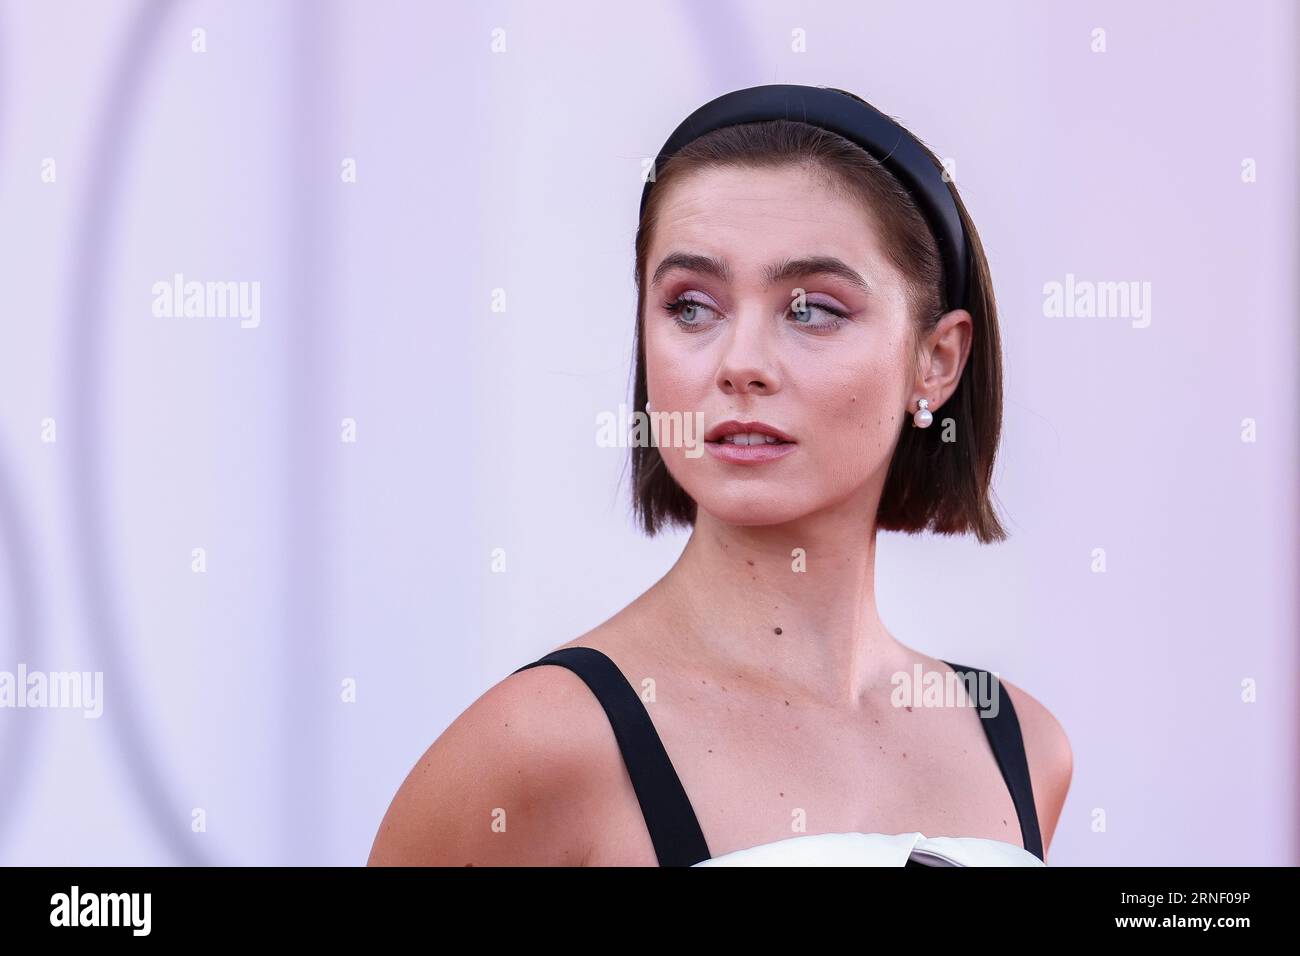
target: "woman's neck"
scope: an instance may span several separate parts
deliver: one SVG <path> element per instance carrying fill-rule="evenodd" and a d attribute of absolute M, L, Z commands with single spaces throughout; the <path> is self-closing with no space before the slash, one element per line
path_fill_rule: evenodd
<path fill-rule="evenodd" d="M 905 649 L 886 631 L 878 613 L 874 593 L 875 531 L 870 509 L 863 518 L 832 510 L 782 525 L 742 526 L 723 523 L 700 511 L 692 534 L 679 559 L 652 591 L 673 624 L 674 641 L 680 653 L 698 663 L 709 661 L 731 681 L 743 681 L 835 707 L 855 707 L 867 692 L 889 685 L 889 676 L 905 664 Z"/>

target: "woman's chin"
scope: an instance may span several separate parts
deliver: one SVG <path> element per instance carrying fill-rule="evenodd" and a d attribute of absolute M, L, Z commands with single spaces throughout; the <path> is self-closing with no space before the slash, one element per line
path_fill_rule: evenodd
<path fill-rule="evenodd" d="M 734 499 L 696 499 L 699 508 L 709 513 L 715 520 L 727 524 L 742 526 L 776 525 L 794 520 L 807 513 L 810 509 L 786 498 L 779 500 L 764 500 L 751 497 L 743 498 L 738 496 Z"/>

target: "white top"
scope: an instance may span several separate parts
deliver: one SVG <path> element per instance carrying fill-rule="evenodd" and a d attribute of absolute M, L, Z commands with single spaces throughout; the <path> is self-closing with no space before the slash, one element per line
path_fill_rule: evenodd
<path fill-rule="evenodd" d="M 911 856 L 919 862 L 939 866 L 1046 866 L 1045 862 L 1023 848 L 1007 842 L 984 838 L 966 837 L 928 837 L 919 832 L 894 834 L 846 832 L 797 836 L 728 853 L 692 864 L 698 866 L 903 866 Z"/>

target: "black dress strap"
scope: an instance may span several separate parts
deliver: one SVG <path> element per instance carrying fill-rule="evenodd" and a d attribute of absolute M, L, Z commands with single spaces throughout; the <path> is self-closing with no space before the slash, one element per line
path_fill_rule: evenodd
<path fill-rule="evenodd" d="M 590 647 L 570 646 L 555 650 L 535 661 L 518 668 L 514 673 L 541 665 L 552 664 L 566 667 L 582 679 L 601 703 L 609 719 L 643 814 L 660 866 L 689 866 L 712 857 L 693 808 L 641 698 L 614 662 L 602 652 Z"/>
<path fill-rule="evenodd" d="M 987 686 L 995 694 L 998 705 L 996 714 L 987 717 L 981 711 L 979 719 L 994 753 L 999 768 L 1010 791 L 1019 820 L 1024 848 L 1045 862 L 1040 831 L 1020 725 L 1010 695 L 1005 692 L 995 675 L 980 669 L 943 661 L 955 671 L 963 675 L 972 672 L 976 675 L 977 687 Z"/>

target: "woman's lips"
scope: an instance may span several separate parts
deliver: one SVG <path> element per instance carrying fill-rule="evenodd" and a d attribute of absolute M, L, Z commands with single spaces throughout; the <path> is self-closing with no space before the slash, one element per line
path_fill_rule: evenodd
<path fill-rule="evenodd" d="M 797 448 L 797 444 L 793 442 L 765 442 L 754 444 L 738 444 L 728 441 L 717 440 L 704 442 L 710 454 L 719 459 L 730 463 L 741 464 L 757 464 L 776 460 L 785 457 Z"/>
<path fill-rule="evenodd" d="M 719 423 L 709 430 L 704 437 L 706 441 L 719 441 L 729 436 L 734 438 L 739 435 L 769 437 L 786 442 L 794 442 L 793 437 L 777 428 L 761 421 L 743 421 L 730 419 Z"/>

